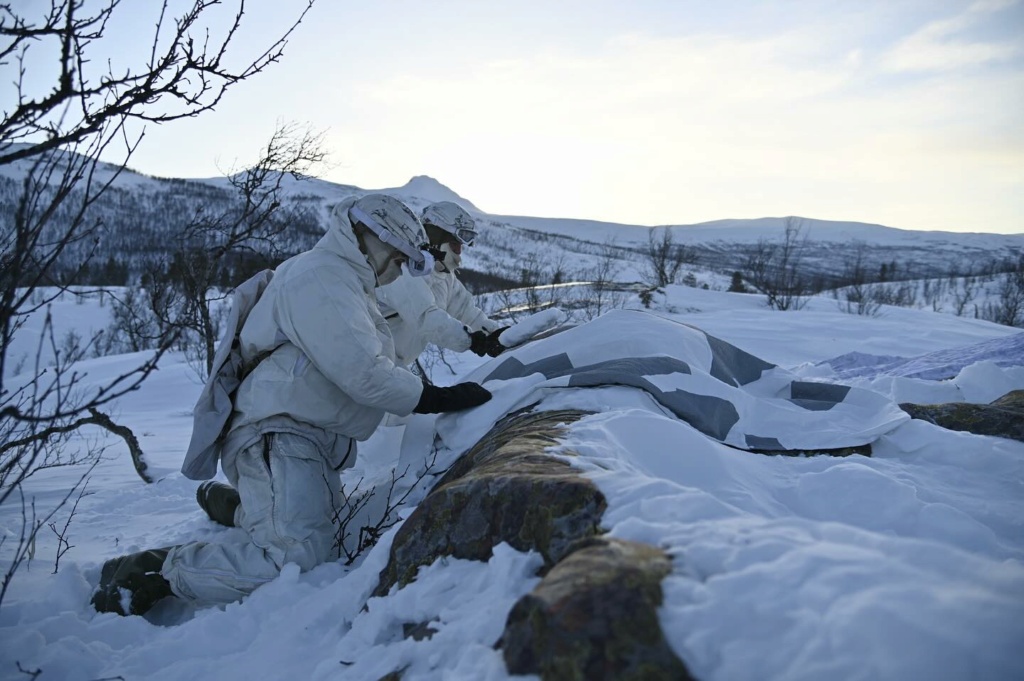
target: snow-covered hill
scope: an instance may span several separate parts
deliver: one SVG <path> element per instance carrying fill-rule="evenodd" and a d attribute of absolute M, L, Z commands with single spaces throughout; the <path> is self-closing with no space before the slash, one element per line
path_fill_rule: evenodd
<path fill-rule="evenodd" d="M 565 429 L 556 451 L 574 451 L 574 467 L 600 487 L 609 502 L 602 526 L 614 536 L 664 547 L 673 558 L 657 618 L 673 651 L 700 681 L 819 679 L 1016 679 L 1024 676 L 1020 646 L 1024 616 L 1024 443 L 946 430 L 923 421 L 903 420 L 873 442 L 873 456 L 769 457 L 723 446 L 660 408 L 641 390 L 625 386 L 544 388 L 544 408 L 582 408 L 597 412 Z M 370 599 L 398 527 L 350 567 L 333 561 L 300 575 L 294 564 L 239 603 L 197 609 L 169 599 L 142 618 L 95 614 L 88 603 L 104 559 L 131 551 L 195 540 L 236 541 L 240 530 L 211 523 L 195 503 L 196 484 L 178 472 L 190 432 L 190 409 L 200 389 L 183 356 L 172 354 L 138 392 L 119 401 L 113 414 L 137 433 L 157 482 L 147 485 L 136 476 L 124 445 L 113 437 L 67 527 L 71 547 L 57 562 L 58 536 L 44 527 L 30 563 L 16 575 L 0 612 L 0 679 L 62 679 L 249 679 L 374 680 L 400 670 L 403 681 L 499 681 L 510 678 L 496 644 L 512 605 L 538 583 L 539 555 L 500 544 L 487 562 L 445 558 L 421 569 L 413 583 Z M 816 298 L 798 313 L 768 311 L 755 296 L 671 286 L 655 300 L 651 316 L 599 340 L 626 353 L 667 321 L 689 324 L 810 381 L 842 383 L 874 392 L 883 400 L 930 402 L 986 401 L 1024 385 L 1019 329 L 922 310 L 887 309 L 876 318 L 844 314 L 828 299 Z M 346 486 L 387 481 L 395 465 L 421 460 L 443 430 L 442 449 L 476 433 L 532 381 L 528 378 L 489 381 L 495 400 L 441 424 L 430 417 L 382 430 L 360 446 L 357 465 L 345 473 Z M 57 467 L 34 476 L 25 489 L 38 510 L 51 508 L 81 471 Z M 464 352 L 434 374 L 439 384 L 486 374 L 509 354 L 490 361 Z M 86 382 L 98 384 L 131 369 L 141 357 L 125 355 L 82 362 Z M 60 314 L 72 325 L 106 313 L 93 296 Z M 13 540 L 21 527 L 20 505 L 0 506 L 0 529 Z M 544 352 L 572 354 L 582 349 L 553 336 Z M 433 636 L 408 637 L 408 624 L 430 621 Z M 528 361 L 539 347 L 528 343 L 514 355 Z M 60 530 L 72 511 L 68 506 L 53 519 Z M 10 556 L 8 543 L 0 545 L 0 561 Z M 420 499 L 412 496 L 403 518 Z"/>
<path fill-rule="evenodd" d="M 720 220 L 702 223 L 666 225 L 681 243 L 694 244 L 736 243 L 751 244 L 763 239 L 776 240 L 783 237 L 788 223 L 800 227 L 800 238 L 832 245 L 862 242 L 875 246 L 893 249 L 894 254 L 902 250 L 938 249 L 945 252 L 959 250 L 968 252 L 1007 253 L 1024 247 L 1024 233 L 1014 235 L 906 230 L 874 224 L 823 220 L 793 216 L 738 220 Z M 493 219 L 524 228 L 598 242 L 614 239 L 623 241 L 646 242 L 646 229 L 636 229 L 640 226 L 595 221 L 512 216 L 487 216 Z"/>
<path fill-rule="evenodd" d="M 669 284 L 642 301 L 634 288 L 606 289 L 607 303 L 633 310 L 635 323 L 594 327 L 605 351 L 624 353 L 655 346 L 664 323 L 688 324 L 807 381 L 842 384 L 870 392 L 897 416 L 873 442 L 873 456 L 768 457 L 724 445 L 653 402 L 648 392 L 624 385 L 589 388 L 546 381 L 539 396 L 545 408 L 594 411 L 567 429 L 558 447 L 576 452 L 575 467 L 599 486 L 609 503 L 602 527 L 615 537 L 658 545 L 673 557 L 658 617 L 671 649 L 699 679 L 938 678 L 1020 678 L 1024 670 L 1019 651 L 1024 613 L 1024 497 L 1024 445 L 1013 440 L 949 431 L 899 414 L 898 402 L 985 402 L 1024 386 L 1021 330 L 965 316 L 881 304 L 871 315 L 849 315 L 831 295 L 812 296 L 801 310 L 781 314 L 766 308 L 763 296 L 725 292 L 722 274 L 761 239 L 778 239 L 787 227 L 785 218 L 671 226 L 677 241 L 701 247 L 698 278 L 712 289 Z M 235 541 L 242 530 L 214 526 L 195 505 L 196 484 L 178 473 L 191 428 L 190 410 L 201 387 L 186 355 L 171 352 L 138 391 L 112 404 L 112 416 L 137 434 L 156 483 L 142 484 L 122 442 L 90 430 L 72 439 L 68 450 L 97 441 L 110 447 L 89 478 L 86 494 L 56 512 L 53 531 L 43 526 L 28 563 L 16 574 L 0 611 L 0 677 L 85 680 L 101 678 L 376 679 L 401 670 L 404 681 L 509 679 L 497 643 L 512 605 L 538 583 L 539 556 L 500 544 L 486 563 L 446 558 L 421 569 L 415 582 L 370 599 L 396 530 L 351 565 L 333 561 L 301 575 L 293 566 L 237 604 L 199 609 L 167 600 L 144 618 L 95 614 L 88 603 L 104 559 L 127 552 L 188 541 Z M 465 255 L 468 267 L 515 276 L 532 263 L 562 267 L 564 290 L 588 290 L 565 279 L 591 272 L 609 252 L 617 282 L 641 278 L 647 227 L 587 221 L 488 215 L 434 179 L 419 177 L 389 191 L 415 207 L 440 199 L 460 201 L 479 216 L 483 235 Z M 348 490 L 386 482 L 437 446 L 452 458 L 509 408 L 517 408 L 537 376 L 487 379 L 496 362 L 463 353 L 428 366 L 439 385 L 479 376 L 496 395 L 490 404 L 464 414 L 383 428 L 359 447 L 358 462 L 343 478 Z M 874 225 L 803 220 L 809 259 L 822 271 L 842 269 L 850 244 L 866 243 L 873 258 L 915 262 L 941 273 L 970 259 L 1020 254 L 1023 236 L 915 233 Z M 198 201 L 226 200 L 226 180 L 162 180 L 126 172 L 110 195 L 111 253 L 139 260 L 134 234 L 157 240 Z M 109 292 L 60 296 L 28 318 L 7 349 L 6 387 L 29 383 L 72 338 L 91 339 L 111 319 Z M 43 514 L 52 510 L 83 473 L 79 466 L 38 471 L 26 484 L 26 502 Z M 148 352 L 87 358 L 75 365 L 84 385 L 99 385 L 138 366 Z M 287 196 L 321 209 L 346 196 L 373 191 L 350 185 L 286 179 Z M 5 568 L 24 526 L 23 508 L 13 497 L 0 507 L 0 566 Z M 548 339 L 544 355 L 569 356 L 593 349 L 569 333 Z M 431 621 L 433 637 L 405 637 L 406 625 Z M 492 313 L 510 302 L 497 293 L 478 299 Z M 536 343 L 503 355 L 533 362 Z M 965 280 L 951 280 L 944 295 L 966 296 Z M 666 343 L 669 353 L 694 351 L 683 343 Z M 666 391 L 682 378 L 657 376 Z M 573 319 L 579 323 L 598 313 L 592 306 Z M 553 286 L 533 292 L 542 298 L 562 289 Z M 401 518 L 423 498 L 413 494 Z"/>

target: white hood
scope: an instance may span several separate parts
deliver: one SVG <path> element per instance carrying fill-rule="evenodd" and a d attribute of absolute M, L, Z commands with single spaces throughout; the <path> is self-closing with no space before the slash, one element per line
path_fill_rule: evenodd
<path fill-rule="evenodd" d="M 419 378 L 394 363 L 394 346 L 388 327 L 378 310 L 374 294 L 375 276 L 358 246 L 347 216 L 349 201 L 334 207 L 328 231 L 313 249 L 283 262 L 240 333 L 242 356 L 248 363 L 272 350 L 241 385 L 236 396 L 232 429 L 254 426 L 283 417 L 308 426 L 362 440 L 370 436 L 386 412 L 404 415 L 411 413 L 423 389 Z"/>

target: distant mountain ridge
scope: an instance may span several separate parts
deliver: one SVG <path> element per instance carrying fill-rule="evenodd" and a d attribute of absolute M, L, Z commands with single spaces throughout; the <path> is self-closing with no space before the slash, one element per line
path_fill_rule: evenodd
<path fill-rule="evenodd" d="M 802 229 L 802 235 L 816 241 L 837 242 L 868 241 L 913 246 L 928 242 L 961 242 L 974 239 L 985 244 L 986 249 L 998 249 L 1024 246 L 1024 233 L 1010 235 L 976 232 L 953 232 L 908 230 L 871 223 L 825 220 L 795 216 L 745 219 L 725 219 L 701 223 L 657 225 L 672 230 L 679 240 L 688 243 L 707 243 L 721 241 L 750 243 L 763 239 L 774 239 L 784 234 L 788 220 Z M 642 226 L 592 220 L 501 215 L 490 217 L 528 229 L 547 230 L 561 235 L 577 238 L 600 236 L 613 236 L 624 227 L 629 228 Z"/>
<path fill-rule="evenodd" d="M 404 186 L 376 189 L 366 189 L 353 185 L 341 184 L 317 178 L 306 178 L 298 179 L 288 176 L 283 179 L 282 188 L 286 196 L 319 196 L 327 206 L 354 195 L 381 193 L 392 195 L 413 207 L 421 207 L 438 201 L 452 201 L 473 212 L 481 212 L 474 204 L 434 178 L 424 175 L 413 176 Z M 231 188 L 226 177 L 200 179 L 203 183 L 227 189 Z"/>
<path fill-rule="evenodd" d="M 752 219 L 725 219 L 702 223 L 665 225 L 675 242 L 693 248 L 701 266 L 726 275 L 741 268 L 760 243 L 781 241 L 788 224 L 800 227 L 800 240 L 805 240 L 804 263 L 811 273 L 828 281 L 840 273 L 853 246 L 862 252 L 867 266 L 876 270 L 884 263 L 901 261 L 910 275 L 939 276 L 953 269 L 977 269 L 994 260 L 1016 260 L 1024 251 L 1024 234 L 1007 235 L 987 233 L 927 232 L 904 230 L 871 223 L 830 221 L 790 216 Z M 546 258 L 591 256 L 609 246 L 624 260 L 641 260 L 652 227 L 590 220 L 488 214 L 435 178 L 419 174 L 400 187 L 369 189 L 313 178 L 283 178 L 283 201 L 300 208 L 303 214 L 286 237 L 285 252 L 297 252 L 313 245 L 325 228 L 328 208 L 344 198 L 380 192 L 396 196 L 417 212 L 430 203 L 444 200 L 457 202 L 477 217 L 484 232 L 468 261 L 484 268 L 501 260 L 488 255 L 491 249 Z M 222 210 L 235 200 L 228 178 L 183 179 L 151 177 L 125 168 L 108 193 L 92 208 L 105 224 L 103 259 L 116 259 L 135 275 L 167 255 L 170 247 L 168 235 L 180 234 L 187 220 L 199 210 Z M 0 219 L 8 219 L 32 161 L 23 160 L 0 167 Z M 104 164 L 99 170 L 100 177 L 111 177 L 118 167 Z M 82 254 L 71 251 L 68 259 L 80 258 Z"/>
<path fill-rule="evenodd" d="M 722 240 L 745 242 L 772 237 L 785 230 L 786 220 L 796 220 L 814 240 L 827 241 L 873 240 L 878 239 L 911 245 L 920 241 L 950 240 L 959 241 L 965 236 L 987 240 L 986 248 L 998 248 L 1024 245 L 1024 232 L 1010 235 L 981 232 L 953 232 L 908 230 L 874 223 L 826 220 L 795 216 L 740 219 L 722 219 L 698 223 L 672 223 L 655 227 L 668 227 L 687 242 L 706 242 Z M 592 239 L 608 235 L 608 230 L 635 228 L 650 229 L 650 225 L 608 222 L 600 220 L 489 214 L 438 180 L 426 175 L 415 175 L 402 186 L 376 189 L 338 183 L 313 177 L 301 179 L 286 177 L 282 187 L 288 196 L 318 197 L 326 203 L 331 204 L 353 195 L 384 193 L 396 196 L 415 208 L 439 201 L 452 201 L 481 216 L 533 230 L 548 230 L 564 236 Z M 117 188 L 145 188 L 157 191 L 163 183 L 199 183 L 230 190 L 227 178 L 164 178 L 147 175 L 129 168 L 124 170 L 113 186 Z M 0 167 L 0 175 L 15 179 L 24 178 L 31 161 L 24 160 Z M 118 167 L 108 164 L 100 164 L 109 176 Z M 7 148 L 25 146 L 14 143 Z"/>
<path fill-rule="evenodd" d="M 473 212 L 481 212 L 474 204 L 434 178 L 424 175 L 418 175 L 411 178 L 406 184 L 401 187 L 377 190 L 381 193 L 391 194 L 399 198 L 404 198 L 411 201 L 418 200 L 432 203 L 442 201 L 452 201 Z"/>

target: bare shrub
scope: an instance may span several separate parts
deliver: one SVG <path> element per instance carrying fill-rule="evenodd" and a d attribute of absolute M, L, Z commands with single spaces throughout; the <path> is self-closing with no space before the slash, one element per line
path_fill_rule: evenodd
<path fill-rule="evenodd" d="M 194 117 L 214 108 L 228 90 L 280 60 L 286 40 L 314 3 L 310 0 L 295 21 L 253 58 L 236 61 L 234 47 L 243 34 L 243 2 L 225 27 L 210 17 L 220 9 L 210 0 L 194 0 L 175 15 L 166 1 L 151 33 L 151 48 L 138 64 L 112 63 L 119 46 L 105 33 L 113 15 L 122 16 L 120 0 L 102 0 L 88 5 L 80 0 L 52 0 L 48 3 L 0 3 L 0 64 L 13 65 L 14 81 L 8 82 L 0 134 L 0 169 L 18 163 L 15 174 L 23 179 L 9 219 L 0 224 L 0 504 L 20 502 L 23 524 L 14 546 L 0 593 L 0 605 L 19 566 L 24 562 L 40 528 L 84 486 L 90 468 L 98 461 L 102 449 L 69 441 L 80 428 L 98 424 L 99 408 L 140 387 L 174 338 L 163 340 L 149 359 L 102 384 L 88 384 L 59 351 L 51 329 L 42 335 L 29 380 L 8 381 L 8 354 L 13 336 L 82 277 L 103 241 L 103 222 L 89 210 L 119 177 L 143 137 L 131 124 L 162 123 Z M 86 472 L 53 509 L 37 509 L 22 487 L 34 473 L 52 466 L 83 465 Z M 100 156 L 122 151 L 122 163 L 102 166 Z M 80 340 L 79 346 L 92 347 L 96 339 Z M 54 361 L 47 361 L 46 350 L 52 350 Z"/>
<path fill-rule="evenodd" d="M 929 278 L 922 281 L 922 295 L 925 305 L 931 307 L 932 310 L 938 312 L 942 310 L 942 303 L 945 297 L 948 284 L 945 278 Z"/>
<path fill-rule="evenodd" d="M 560 306 L 565 298 L 565 292 L 569 285 L 568 279 L 567 256 L 563 252 L 556 260 L 549 262 L 535 256 L 520 255 L 511 270 L 518 273 L 516 287 L 504 289 L 489 296 L 492 301 L 490 316 L 509 319 L 513 323 L 526 316 L 547 308 Z"/>
<path fill-rule="evenodd" d="M 984 319 L 1009 326 L 1024 327 L 1024 255 L 1021 255 L 1013 267 L 1002 274 L 998 281 L 998 300 L 986 302 L 981 309 L 981 315 Z"/>
<path fill-rule="evenodd" d="M 435 447 L 420 470 L 413 472 L 406 468 L 399 472 L 393 468 L 388 482 L 366 489 L 361 489 L 363 480 L 359 480 L 349 489 L 345 490 L 344 498 L 340 508 L 336 508 L 332 520 L 338 526 L 335 537 L 335 545 L 346 565 L 352 565 L 357 558 L 375 545 L 383 533 L 399 522 L 398 510 L 407 503 L 414 492 L 418 493 L 424 480 L 437 474 L 437 451 Z"/>
<path fill-rule="evenodd" d="M 449 375 L 454 376 L 456 372 L 449 359 L 449 350 L 437 346 L 430 343 L 414 362 L 412 368 L 413 372 L 415 373 L 428 383 L 433 384 L 433 380 L 438 371 L 442 370 L 446 371 Z"/>
<path fill-rule="evenodd" d="M 581 314 L 586 321 L 597 317 L 611 309 L 621 308 L 625 305 L 626 295 L 621 291 L 615 289 L 615 279 L 620 270 L 619 258 L 612 242 L 605 244 L 595 265 L 583 273 L 583 278 L 590 282 L 590 289 L 581 306 Z"/>
<path fill-rule="evenodd" d="M 653 288 L 661 288 L 667 285 L 675 283 L 683 266 L 697 263 L 697 254 L 695 249 L 676 243 L 672 231 L 667 227 L 653 227 L 648 230 L 648 243 L 642 252 L 645 267 L 643 274 L 646 282 Z"/>
<path fill-rule="evenodd" d="M 800 270 L 802 257 L 807 243 L 807 236 L 801 236 L 802 221 L 797 218 L 790 217 L 785 220 L 785 231 L 781 241 L 773 242 L 763 239 L 759 240 L 753 251 L 748 257 L 745 264 L 746 278 L 758 292 L 765 294 L 768 307 L 779 311 L 798 310 L 806 306 L 810 285 Z"/>
<path fill-rule="evenodd" d="M 874 292 L 876 300 L 881 304 L 902 307 L 916 307 L 918 299 L 918 286 L 917 282 L 909 281 L 891 282 L 876 285 Z"/>
<path fill-rule="evenodd" d="M 870 279 L 866 255 L 867 247 L 863 241 L 856 241 L 845 250 L 846 256 L 843 262 L 842 287 L 834 290 L 833 294 L 840 302 L 840 309 L 848 313 L 861 315 L 872 316 L 877 314 L 881 306 L 876 293 L 877 288 Z"/>
<path fill-rule="evenodd" d="M 978 291 L 978 281 L 976 277 L 970 274 L 969 268 L 968 271 L 964 276 L 951 280 L 951 293 L 954 305 L 954 311 L 957 316 L 964 316 L 967 306 L 976 298 Z"/>

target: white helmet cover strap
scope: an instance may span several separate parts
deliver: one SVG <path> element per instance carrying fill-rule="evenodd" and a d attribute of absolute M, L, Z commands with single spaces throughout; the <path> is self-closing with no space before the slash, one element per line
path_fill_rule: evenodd
<path fill-rule="evenodd" d="M 375 234 L 381 242 L 401 252 L 409 258 L 408 267 L 409 273 L 416 277 L 425 276 L 433 270 L 434 256 L 427 251 L 419 248 L 380 225 L 364 211 L 354 205 L 349 211 L 351 217 Z"/>

